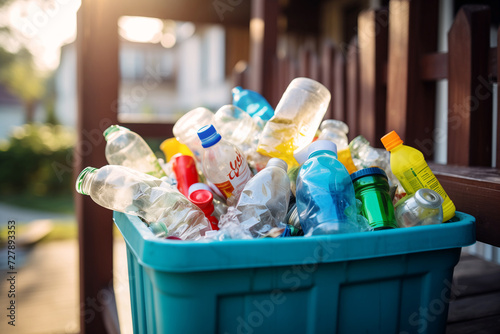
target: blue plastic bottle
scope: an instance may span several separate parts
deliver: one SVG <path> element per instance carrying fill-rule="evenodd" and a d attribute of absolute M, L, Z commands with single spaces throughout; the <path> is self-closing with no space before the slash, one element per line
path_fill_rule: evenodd
<path fill-rule="evenodd" d="M 317 140 L 310 145 L 308 152 L 309 158 L 301 167 L 297 181 L 296 197 L 300 223 L 306 235 L 347 233 L 360 231 L 356 221 L 356 202 L 354 188 L 349 174 L 345 167 L 337 158 L 336 146 L 333 142 L 325 140 Z"/>
<path fill-rule="evenodd" d="M 266 122 L 274 116 L 274 110 L 265 98 L 258 93 L 254 91 L 250 90 L 238 86 L 232 89 L 233 100 L 232 104 L 240 108 L 245 111 L 253 117 L 259 117 Z"/>

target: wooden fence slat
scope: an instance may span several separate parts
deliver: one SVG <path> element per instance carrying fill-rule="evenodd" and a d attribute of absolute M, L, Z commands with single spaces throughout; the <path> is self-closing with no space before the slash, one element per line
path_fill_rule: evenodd
<path fill-rule="evenodd" d="M 387 90 L 386 86 L 383 82 L 384 76 L 384 65 L 387 61 L 388 19 L 388 11 L 384 9 L 378 10 L 368 10 L 361 13 L 358 17 L 359 70 L 360 83 L 359 126 L 359 134 L 364 136 L 374 147 L 381 147 L 380 138 L 386 134 L 386 98 Z"/>
<path fill-rule="evenodd" d="M 249 88 L 261 94 L 267 99 L 271 99 L 273 91 L 274 79 L 271 74 L 273 71 L 273 60 L 276 54 L 277 36 L 278 27 L 277 26 L 277 20 L 279 9 L 279 5 L 278 0 L 253 0 L 251 4 L 250 37 L 251 48 L 250 59 L 250 65 L 252 69 Z"/>
<path fill-rule="evenodd" d="M 117 26 L 118 17 L 113 4 L 109 1 L 85 0 L 78 13 L 77 56 L 78 104 L 77 130 L 78 138 L 74 155 L 74 171 L 77 175 L 86 166 L 100 167 L 107 164 L 104 153 L 105 141 L 102 134 L 107 127 L 117 123 L 116 103 L 118 99 L 119 76 L 118 55 L 119 42 Z M 105 289 L 112 286 L 112 248 L 113 244 L 112 225 L 112 211 L 95 204 L 89 196 L 75 195 L 75 202 L 79 233 L 80 287 L 80 333 L 105 333 L 103 306 L 108 301 Z"/>
<path fill-rule="evenodd" d="M 354 37 L 349 44 L 347 49 L 346 64 L 346 122 L 349 127 L 349 132 L 348 136 L 350 141 L 359 134 L 359 128 L 358 124 L 359 120 L 359 57 L 357 37 Z"/>
<path fill-rule="evenodd" d="M 448 163 L 466 166 L 491 166 L 492 122 L 492 87 L 488 77 L 488 57 L 489 51 L 490 13 L 487 6 L 463 6 L 458 13 L 448 35 L 448 76 Z"/>
<path fill-rule="evenodd" d="M 335 55 L 333 73 L 334 77 L 333 82 L 333 90 L 334 94 L 333 103 L 333 119 L 340 120 L 346 122 L 346 62 L 343 53 L 338 50 Z M 353 129 L 350 129 L 349 133 L 352 133 Z"/>
<path fill-rule="evenodd" d="M 436 51 L 437 45 L 438 11 L 439 1 L 427 0 L 416 1 L 406 0 L 391 0 L 389 7 L 389 23 L 387 98 L 387 109 L 386 128 L 387 132 L 394 130 L 398 133 L 405 143 L 421 150 L 428 159 L 432 157 L 434 150 L 433 145 L 434 119 L 436 86 L 434 82 L 428 82 L 420 80 L 420 60 L 422 55 Z"/>
<path fill-rule="evenodd" d="M 327 111 L 325 115 L 325 119 L 333 119 L 333 111 L 334 101 L 338 98 L 337 93 L 334 88 L 334 64 L 336 52 L 335 45 L 331 40 L 324 40 L 322 44 L 321 53 L 321 61 L 320 80 L 323 85 L 330 91 L 332 98 Z"/>

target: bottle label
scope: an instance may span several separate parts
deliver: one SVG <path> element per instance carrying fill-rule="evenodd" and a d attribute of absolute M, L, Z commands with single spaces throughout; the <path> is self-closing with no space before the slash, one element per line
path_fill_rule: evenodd
<path fill-rule="evenodd" d="M 400 181 L 404 189 L 409 193 L 414 193 L 418 190 L 422 188 L 426 188 L 431 189 L 437 192 L 444 200 L 448 197 L 446 193 L 435 176 L 432 172 L 426 163 L 422 168 L 418 169 L 411 168 L 403 173 L 404 179 Z"/>
<path fill-rule="evenodd" d="M 239 197 L 239 195 L 242 191 L 245 185 L 252 176 L 251 172 L 244 158 L 240 152 L 236 151 L 236 157 L 234 161 L 230 161 L 229 165 L 230 169 L 229 173 L 227 174 L 228 180 L 224 182 L 216 184 L 215 185 L 222 193 L 227 199 L 232 196 L 235 196 Z"/>

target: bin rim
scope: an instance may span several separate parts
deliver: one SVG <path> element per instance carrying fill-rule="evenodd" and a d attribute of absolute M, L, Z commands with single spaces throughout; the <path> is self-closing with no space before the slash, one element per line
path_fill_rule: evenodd
<path fill-rule="evenodd" d="M 172 272 L 190 272 L 298 265 L 306 265 L 367 259 L 413 253 L 464 247 L 475 243 L 475 217 L 461 212 L 456 212 L 455 218 L 443 224 L 377 231 L 305 237 L 270 238 L 246 240 L 204 241 L 185 241 L 161 239 L 156 237 L 138 217 L 114 211 L 114 221 L 123 236 L 128 248 L 134 255 L 140 265 L 159 271 Z"/>

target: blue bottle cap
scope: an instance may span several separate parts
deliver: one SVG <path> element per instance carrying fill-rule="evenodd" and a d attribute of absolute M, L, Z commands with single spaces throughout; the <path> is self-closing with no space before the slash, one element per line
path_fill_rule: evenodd
<path fill-rule="evenodd" d="M 352 182 L 362 177 L 368 176 L 379 175 L 385 177 L 387 180 L 387 176 L 385 172 L 385 171 L 380 168 L 376 167 L 372 167 L 363 169 L 360 170 L 355 172 L 350 175 Z"/>
<path fill-rule="evenodd" d="M 218 133 L 213 125 L 206 125 L 199 129 L 197 133 L 199 138 L 200 139 L 202 143 L 202 147 L 207 148 L 212 146 L 219 142 L 221 138 L 220 134 Z"/>

